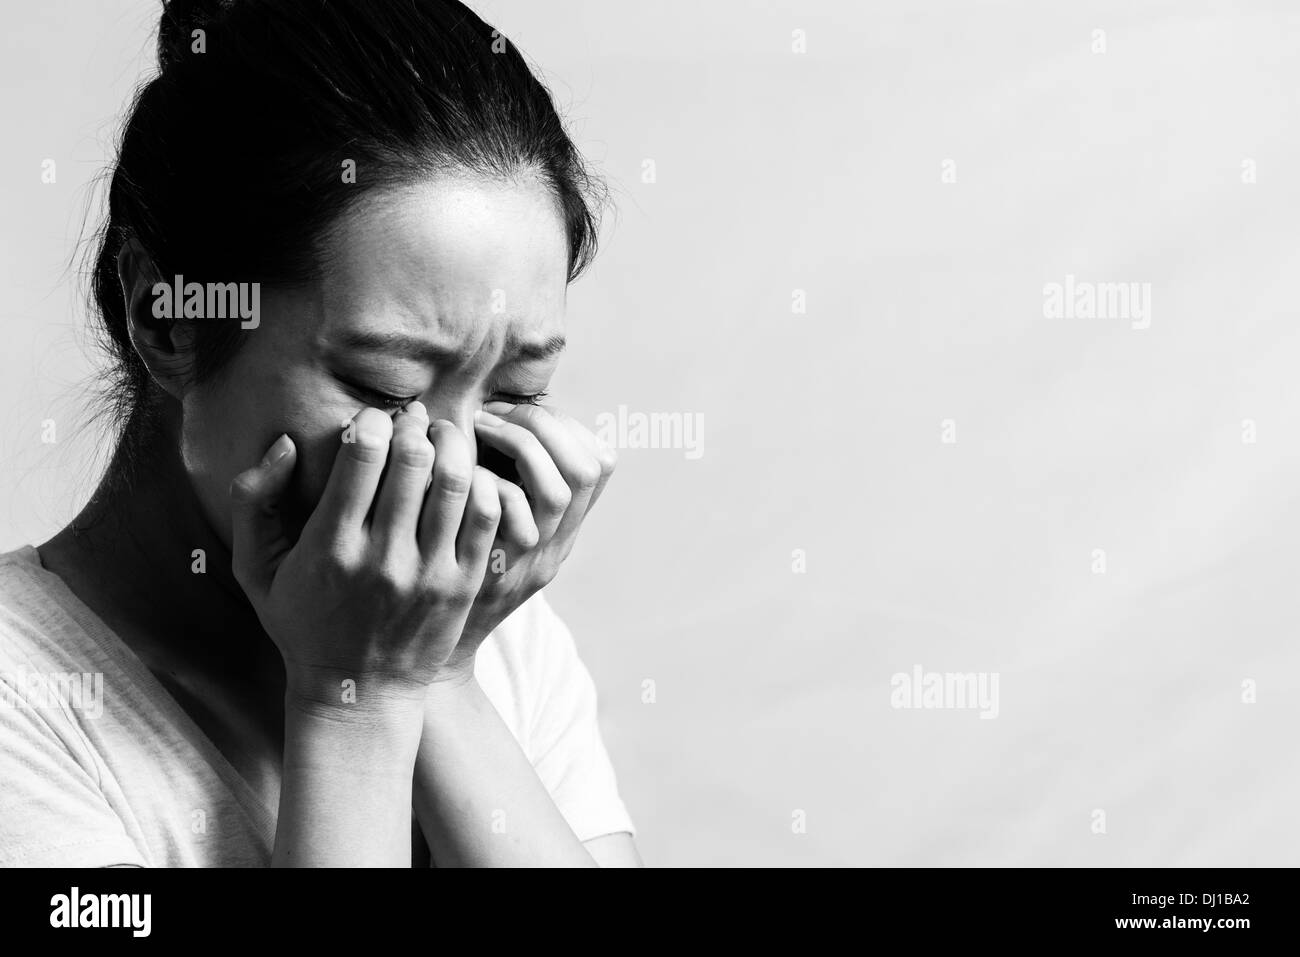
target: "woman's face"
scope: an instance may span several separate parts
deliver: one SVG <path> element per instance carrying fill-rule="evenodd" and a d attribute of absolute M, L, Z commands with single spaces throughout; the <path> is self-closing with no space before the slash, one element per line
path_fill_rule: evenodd
<path fill-rule="evenodd" d="M 189 388 L 183 398 L 182 458 L 209 522 L 230 545 L 229 487 L 235 475 L 255 465 L 278 435 L 287 432 L 298 448 L 298 462 L 286 511 L 287 524 L 295 537 L 322 493 L 338 450 L 343 426 L 364 405 L 393 411 L 416 397 L 426 405 L 432 422 L 444 417 L 457 425 L 474 445 L 473 414 L 488 401 L 524 402 L 547 389 L 561 350 L 569 252 L 558 204 L 544 185 L 443 177 L 418 186 L 366 199 L 337 223 L 323 280 L 310 288 L 292 291 L 262 289 L 260 324 L 238 334 L 249 337 L 216 381 Z"/>

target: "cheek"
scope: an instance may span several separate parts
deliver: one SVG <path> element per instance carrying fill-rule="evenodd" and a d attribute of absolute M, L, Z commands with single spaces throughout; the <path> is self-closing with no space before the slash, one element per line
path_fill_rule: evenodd
<path fill-rule="evenodd" d="M 259 378 L 248 381 L 233 376 L 218 393 L 186 397 L 182 451 L 184 463 L 210 525 L 215 528 L 225 544 L 230 545 L 229 485 L 238 474 L 256 465 L 279 434 L 287 433 L 295 443 L 298 457 L 290 484 L 282 502 L 286 531 L 291 541 L 297 538 L 326 486 L 340 443 L 342 425 L 357 409 L 340 404 L 336 396 L 321 401 L 319 392 L 282 374 L 274 379 Z"/>
<path fill-rule="evenodd" d="M 226 544 L 230 545 L 229 488 L 236 475 L 257 463 L 278 434 L 269 432 L 272 424 L 264 398 L 253 389 L 236 387 L 205 391 L 201 396 L 192 392 L 184 400 L 181 452 L 183 465 L 198 498 L 207 520 Z"/>
<path fill-rule="evenodd" d="M 295 540 L 320 499 L 328 482 L 341 443 L 342 425 L 348 413 L 340 412 L 336 421 L 334 417 L 299 417 L 296 426 L 281 429 L 293 438 L 297 450 L 298 458 L 289 493 L 284 504 L 286 528 L 291 540 Z"/>

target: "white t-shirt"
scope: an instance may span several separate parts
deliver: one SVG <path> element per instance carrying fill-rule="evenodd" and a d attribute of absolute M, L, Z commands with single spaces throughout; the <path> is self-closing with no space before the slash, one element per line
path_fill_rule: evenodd
<path fill-rule="evenodd" d="M 141 661 L 58 577 L 41 566 L 36 548 L 29 545 L 0 555 L 0 866 L 265 866 L 270 862 L 277 810 L 249 785 Z M 635 833 L 598 728 L 596 690 L 567 629 L 540 594 L 525 603 L 485 640 L 477 654 L 475 677 L 520 744 L 555 803 L 581 841 L 616 832 Z"/>

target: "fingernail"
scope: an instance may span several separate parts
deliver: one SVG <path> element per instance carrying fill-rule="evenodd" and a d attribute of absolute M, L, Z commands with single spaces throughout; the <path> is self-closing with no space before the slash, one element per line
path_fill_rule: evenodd
<path fill-rule="evenodd" d="M 440 427 L 444 426 L 458 432 L 463 432 L 457 424 L 447 419 L 441 418 L 432 422 L 428 428 L 427 433 L 432 440 L 433 435 Z"/>
<path fill-rule="evenodd" d="M 428 413 L 426 407 L 418 400 L 414 400 L 403 407 L 403 411 L 409 414 L 413 414 L 428 419 Z"/>
<path fill-rule="evenodd" d="M 287 434 L 281 434 L 267 451 L 262 460 L 261 467 L 266 468 L 272 466 L 288 455 L 292 448 L 292 443 Z"/>
<path fill-rule="evenodd" d="M 496 400 L 485 403 L 484 408 L 489 414 L 507 415 L 516 407 L 510 403 Z"/>
<path fill-rule="evenodd" d="M 501 426 L 505 424 L 505 420 L 496 415 L 484 410 L 478 410 L 475 414 L 476 421 L 489 426 Z"/>

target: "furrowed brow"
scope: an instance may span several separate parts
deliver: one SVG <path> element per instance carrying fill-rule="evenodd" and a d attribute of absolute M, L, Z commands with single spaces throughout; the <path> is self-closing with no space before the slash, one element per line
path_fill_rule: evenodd
<path fill-rule="evenodd" d="M 515 343 L 515 357 L 520 360 L 529 361 L 540 361 L 551 357 L 563 351 L 567 345 L 565 337 L 561 335 L 554 335 L 540 341 Z"/>
<path fill-rule="evenodd" d="M 460 352 L 423 339 L 401 333 L 384 333 L 357 330 L 343 334 L 336 342 L 341 349 L 400 354 L 423 363 L 437 365 L 453 363 L 460 358 Z"/>

